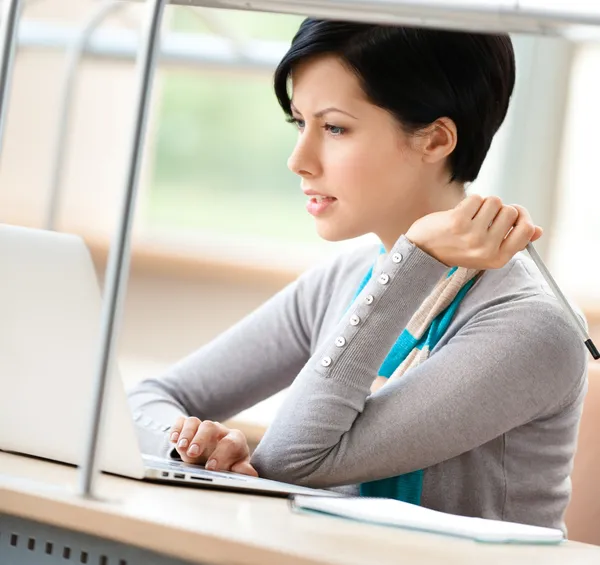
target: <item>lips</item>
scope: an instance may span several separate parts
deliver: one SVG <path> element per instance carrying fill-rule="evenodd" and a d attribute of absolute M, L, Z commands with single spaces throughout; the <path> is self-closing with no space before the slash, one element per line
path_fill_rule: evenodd
<path fill-rule="evenodd" d="M 320 203 L 326 201 L 334 201 L 337 199 L 334 197 L 327 196 L 321 195 L 313 195 L 315 196 L 310 196 L 310 200 L 312 200 L 318 203 Z"/>
<path fill-rule="evenodd" d="M 325 198 L 336 198 L 332 196 L 322 192 L 312 189 L 303 189 L 304 194 L 309 197 L 320 197 L 318 196 Z"/>
<path fill-rule="evenodd" d="M 334 197 L 322 197 L 319 195 L 310 197 L 307 203 L 306 207 L 308 212 L 315 217 L 323 214 L 327 211 L 334 207 L 337 201 Z"/>

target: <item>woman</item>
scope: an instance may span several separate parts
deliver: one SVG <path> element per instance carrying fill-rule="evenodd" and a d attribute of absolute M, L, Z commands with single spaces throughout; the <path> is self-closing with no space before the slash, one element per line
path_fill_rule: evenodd
<path fill-rule="evenodd" d="M 483 35 L 306 19 L 274 74 L 275 91 L 281 106 L 300 133 L 288 165 L 299 176 L 320 236 L 332 242 L 374 232 L 383 245 L 355 250 L 307 272 L 238 324 L 176 365 L 165 377 L 142 382 L 129 396 L 133 408 L 145 414 L 138 431 L 144 451 L 170 455 L 217 470 L 230 470 L 314 487 L 335 488 L 371 496 L 388 496 L 447 512 L 563 528 L 563 514 L 570 496 L 570 474 L 586 381 L 586 356 L 582 343 L 534 267 L 520 251 L 543 234 L 523 207 L 504 205 L 499 199 L 465 195 L 465 184 L 474 180 L 507 110 L 515 79 L 513 48 L 507 35 Z M 243 434 L 218 423 L 291 384 L 289 394 L 252 458 Z"/>

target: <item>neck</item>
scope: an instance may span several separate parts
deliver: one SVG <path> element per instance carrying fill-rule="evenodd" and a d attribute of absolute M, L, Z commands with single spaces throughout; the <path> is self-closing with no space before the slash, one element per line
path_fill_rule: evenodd
<path fill-rule="evenodd" d="M 400 236 L 407 232 L 411 225 L 416 221 L 422 217 L 430 214 L 449 210 L 455 207 L 466 197 L 464 184 L 460 183 L 452 183 L 437 187 L 435 190 L 430 190 L 428 198 L 421 198 L 417 205 L 407 214 L 400 218 L 395 217 L 392 223 L 387 230 L 376 231 L 376 234 L 380 239 L 388 254 Z"/>

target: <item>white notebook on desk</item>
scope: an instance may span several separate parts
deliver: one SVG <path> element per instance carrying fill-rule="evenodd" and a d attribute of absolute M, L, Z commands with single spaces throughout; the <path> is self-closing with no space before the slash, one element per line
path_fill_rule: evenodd
<path fill-rule="evenodd" d="M 289 500 L 293 510 L 307 512 L 318 512 L 364 522 L 443 534 L 472 539 L 480 542 L 501 543 L 557 544 L 565 539 L 562 530 L 501 521 L 453 515 L 440 512 L 391 499 L 367 498 L 354 497 L 336 498 L 296 495 Z"/>

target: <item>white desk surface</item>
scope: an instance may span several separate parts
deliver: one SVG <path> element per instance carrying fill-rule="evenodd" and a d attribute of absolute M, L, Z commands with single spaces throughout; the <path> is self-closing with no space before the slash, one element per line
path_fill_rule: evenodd
<path fill-rule="evenodd" d="M 293 514 L 283 499 L 150 484 L 123 478 L 103 475 L 96 483 L 97 500 L 84 499 L 74 494 L 79 473 L 70 467 L 0 452 L 0 512 L 145 548 L 189 561 L 216 564 L 307 565 L 402 564 L 489 565 L 501 564 L 520 565 L 542 564 L 555 565 L 599 565 L 600 547 L 571 542 L 551 547 L 487 545 L 448 537 L 356 523 L 326 516 Z"/>

